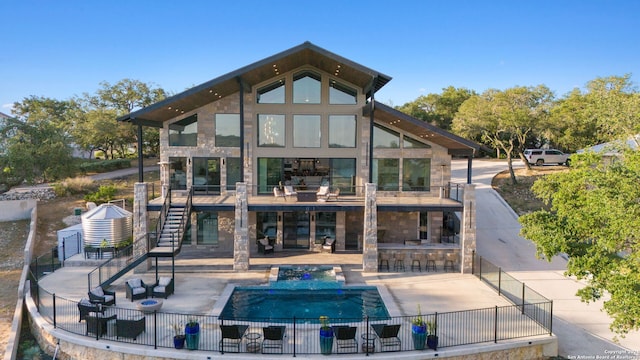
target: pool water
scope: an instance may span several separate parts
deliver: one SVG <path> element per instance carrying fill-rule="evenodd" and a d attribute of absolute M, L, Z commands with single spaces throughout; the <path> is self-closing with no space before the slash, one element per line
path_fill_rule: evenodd
<path fill-rule="evenodd" d="M 279 266 L 278 279 L 277 277 L 278 282 L 283 281 L 335 281 L 335 273 L 332 266 Z"/>
<path fill-rule="evenodd" d="M 259 320 L 274 322 L 290 322 L 294 316 L 302 322 L 309 323 L 319 323 L 319 316 L 329 316 L 331 323 L 339 323 L 341 318 L 344 322 L 359 320 L 366 316 L 379 319 L 387 319 L 389 314 L 383 301 L 376 287 L 370 286 L 351 286 L 335 288 L 305 289 L 285 289 L 262 286 L 235 287 L 220 316 L 227 320 Z"/>

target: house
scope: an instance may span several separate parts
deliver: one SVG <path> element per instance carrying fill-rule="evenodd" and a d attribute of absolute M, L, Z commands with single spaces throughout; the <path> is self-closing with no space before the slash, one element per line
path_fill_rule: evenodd
<path fill-rule="evenodd" d="M 142 179 L 135 189 L 134 239 L 153 233 L 147 227 L 149 212 L 159 211 L 156 248 L 152 251 L 156 257 L 175 255 L 181 246 L 198 245 L 233 254 L 235 270 L 248 270 L 250 257 L 259 254 L 259 240 L 266 238 L 276 252 L 296 250 L 321 251 L 326 238 L 334 239 L 336 251 L 362 251 L 364 271 L 375 271 L 378 267 L 378 256 L 387 253 L 406 253 L 408 263 L 412 252 L 437 252 L 444 266 L 444 253 L 453 253 L 463 271 L 471 271 L 470 254 L 475 248 L 474 190 L 471 184 L 449 184 L 452 156 L 467 157 L 470 175 L 473 155 L 479 150 L 479 145 L 400 112 L 375 100 L 375 93 L 390 81 L 391 77 L 330 52 L 306 41 L 299 45 L 214 79 L 118 119 L 138 126 L 159 128 L 162 198 L 148 201 Z M 455 214 L 462 214 L 462 233 L 456 232 Z"/>

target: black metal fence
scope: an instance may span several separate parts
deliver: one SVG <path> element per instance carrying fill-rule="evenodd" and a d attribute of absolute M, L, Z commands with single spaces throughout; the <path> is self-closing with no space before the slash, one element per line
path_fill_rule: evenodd
<path fill-rule="evenodd" d="M 186 323 L 199 323 L 199 333 L 186 335 L 186 348 L 219 352 L 254 352 L 296 354 L 357 353 L 368 353 L 384 351 L 431 351 L 425 344 L 426 335 L 416 335 L 412 329 L 412 322 L 417 318 L 433 325 L 430 330 L 438 339 L 437 349 L 463 345 L 491 342 L 549 334 L 551 330 L 544 324 L 550 324 L 551 302 L 530 303 L 453 312 L 434 313 L 410 316 L 379 318 L 373 317 L 332 319 L 332 325 L 352 327 L 351 337 L 347 339 L 332 337 L 330 341 L 320 336 L 320 319 L 297 318 L 279 319 L 242 319 L 226 320 L 216 316 L 155 311 L 150 312 L 116 306 L 84 308 L 84 316 L 77 301 L 61 297 L 36 286 L 32 288 L 32 295 L 43 318 L 57 328 L 82 336 L 94 338 L 99 341 L 106 340 L 122 342 L 157 348 L 175 348 L 174 335 L 184 335 Z M 270 326 L 283 330 L 283 338 L 273 340 L 266 335 Z M 224 328 L 236 330 L 234 336 L 223 339 Z M 394 325 L 398 325 L 397 335 L 393 336 Z M 334 327 L 333 336 L 339 331 Z M 386 325 L 388 331 L 381 325 Z"/>
<path fill-rule="evenodd" d="M 473 272 L 479 279 L 495 289 L 499 295 L 503 296 L 515 305 L 520 307 L 522 313 L 549 330 L 550 334 L 552 331 L 552 308 L 553 302 L 527 286 L 507 273 L 497 266 L 479 256 L 475 255 L 474 260 Z"/>

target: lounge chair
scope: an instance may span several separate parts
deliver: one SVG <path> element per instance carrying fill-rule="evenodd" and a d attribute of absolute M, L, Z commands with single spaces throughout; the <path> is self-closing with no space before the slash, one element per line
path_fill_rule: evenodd
<path fill-rule="evenodd" d="M 263 335 L 264 339 L 262 343 L 262 348 L 261 352 L 264 353 L 269 352 L 266 350 L 275 349 L 279 349 L 279 353 L 282 354 L 283 352 L 284 339 L 286 328 L 285 326 L 271 326 L 267 327 L 263 327 Z"/>
<path fill-rule="evenodd" d="M 273 246 L 269 243 L 269 239 L 266 237 L 257 241 L 259 253 L 266 254 L 275 252 Z"/>
<path fill-rule="evenodd" d="M 222 338 L 219 343 L 220 351 L 223 352 L 225 351 L 225 346 L 231 346 L 236 348 L 236 352 L 240 352 L 240 345 L 242 341 L 244 335 L 248 328 L 248 325 L 221 325 L 220 327 L 222 334 Z"/>
<path fill-rule="evenodd" d="M 99 286 L 88 292 L 89 299 L 91 303 L 104 305 L 102 306 L 115 305 L 116 303 L 116 299 L 115 292 L 106 290 L 101 286 Z"/>
<path fill-rule="evenodd" d="M 116 315 L 114 314 L 105 318 L 101 315 L 96 316 L 92 315 L 87 315 L 85 319 L 86 325 L 86 330 L 85 335 L 94 334 L 98 337 L 102 337 L 104 335 L 108 335 L 108 322 L 116 319 Z"/>
<path fill-rule="evenodd" d="M 286 197 L 284 193 L 277 187 L 274 187 L 273 190 L 274 196 L 276 199 L 282 197 L 286 202 Z"/>
<path fill-rule="evenodd" d="M 334 253 L 335 251 L 335 238 L 325 237 L 324 242 L 322 246 L 322 252 L 327 252 Z"/>
<path fill-rule="evenodd" d="M 285 197 L 292 196 L 297 196 L 297 192 L 293 189 L 293 186 L 289 185 L 285 185 L 284 188 L 284 193 Z"/>
<path fill-rule="evenodd" d="M 88 299 L 84 298 L 77 303 L 79 314 L 79 322 L 86 319 L 86 317 L 92 313 L 99 313 L 104 314 L 105 309 L 101 306 L 99 304 L 95 304 L 91 303 Z"/>
<path fill-rule="evenodd" d="M 174 279 L 169 277 L 160 277 L 152 289 L 152 297 L 160 297 L 166 299 L 170 295 L 174 293 Z"/>
<path fill-rule="evenodd" d="M 356 337 L 357 328 L 349 326 L 334 326 L 334 335 L 336 339 L 336 349 L 337 353 L 358 353 L 358 343 Z"/>
<path fill-rule="evenodd" d="M 147 285 L 139 278 L 133 278 L 135 279 L 130 279 L 126 281 L 126 298 L 130 299 L 132 303 L 135 300 L 143 299 L 147 297 Z"/>
<path fill-rule="evenodd" d="M 318 198 L 325 197 L 328 195 L 329 191 L 329 186 L 323 185 L 324 186 L 320 186 L 316 194 Z"/>
<path fill-rule="evenodd" d="M 381 351 L 401 351 L 401 341 L 398 335 L 399 330 L 401 325 L 399 324 L 392 325 L 382 324 L 375 324 L 371 325 L 379 340 L 381 345 Z"/>
<path fill-rule="evenodd" d="M 327 195 L 327 201 L 332 200 L 330 199 L 335 199 L 337 202 L 340 193 L 340 189 L 338 188 L 336 188 L 335 191 L 331 192 L 330 191 Z"/>

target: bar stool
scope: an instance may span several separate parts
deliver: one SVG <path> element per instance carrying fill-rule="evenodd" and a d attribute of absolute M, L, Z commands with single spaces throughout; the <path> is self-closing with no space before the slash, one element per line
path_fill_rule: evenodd
<path fill-rule="evenodd" d="M 379 252 L 379 263 L 378 268 L 379 272 L 383 268 L 381 267 L 386 266 L 387 271 L 389 271 L 389 264 L 390 254 L 387 252 Z"/>
<path fill-rule="evenodd" d="M 414 270 L 417 265 L 418 270 L 421 272 L 421 262 L 424 258 L 424 255 L 421 253 L 411 253 L 412 262 L 411 267 L 411 271 L 415 271 Z"/>
<path fill-rule="evenodd" d="M 426 267 L 426 271 L 428 271 L 431 269 L 437 272 L 436 262 L 437 258 L 436 253 L 432 252 L 428 252 L 430 253 L 427 253 Z"/>
<path fill-rule="evenodd" d="M 446 253 L 445 258 L 444 266 L 444 270 L 447 271 L 447 269 L 450 269 L 451 271 L 455 271 L 454 265 L 456 261 L 456 257 L 454 253 L 448 252 L 450 253 Z"/>
<path fill-rule="evenodd" d="M 398 252 L 394 254 L 394 271 L 398 271 L 398 270 L 402 269 L 402 271 L 405 271 L 405 265 L 404 267 L 405 259 L 405 253 L 403 252 Z"/>

